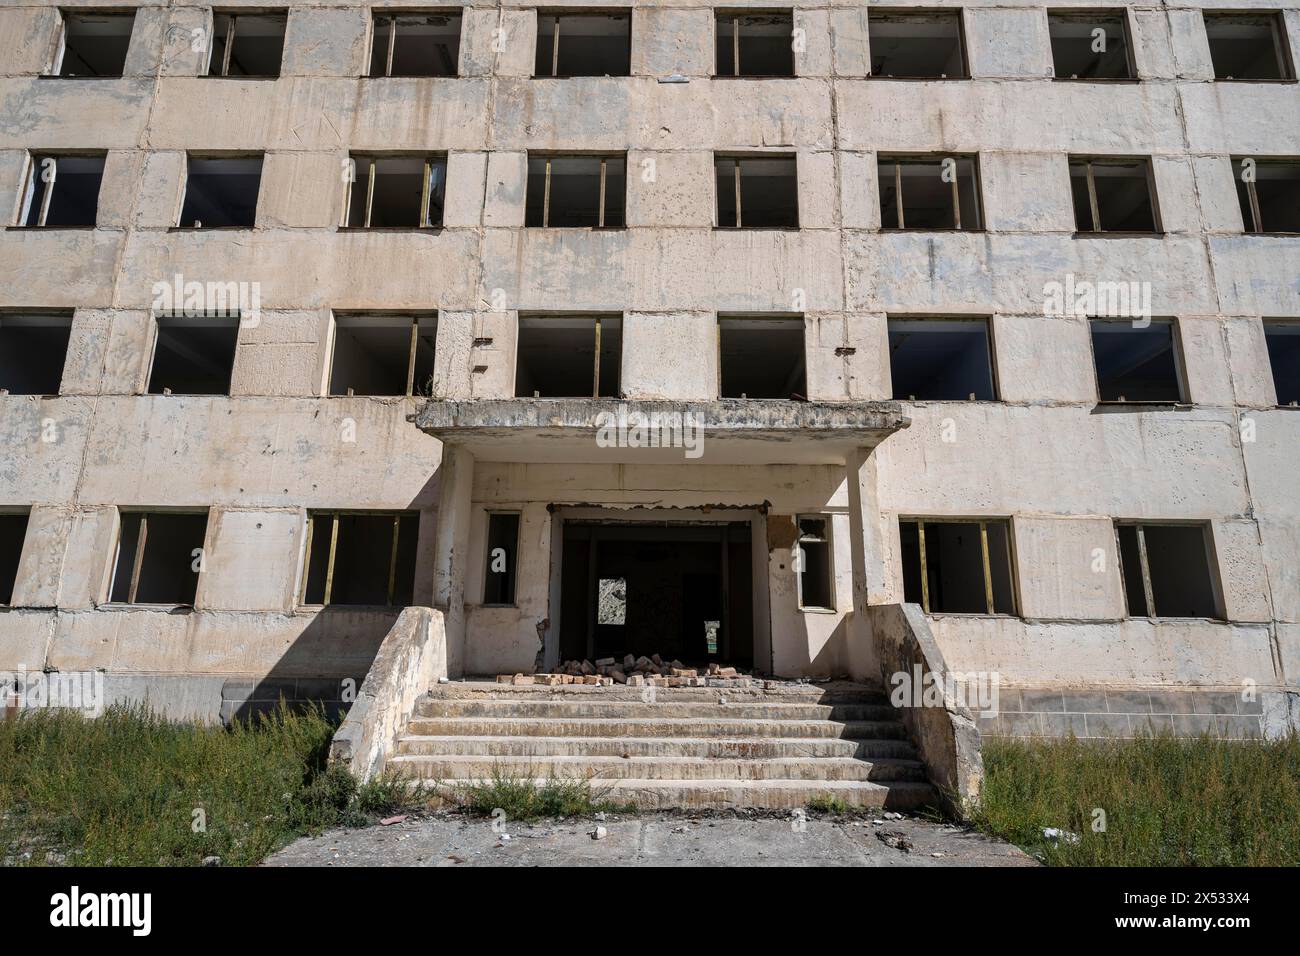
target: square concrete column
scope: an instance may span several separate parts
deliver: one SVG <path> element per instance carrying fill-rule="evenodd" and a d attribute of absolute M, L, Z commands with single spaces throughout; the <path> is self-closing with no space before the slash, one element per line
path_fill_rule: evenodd
<path fill-rule="evenodd" d="M 847 494 L 849 506 L 850 549 L 852 574 L 852 611 L 848 618 L 846 660 L 853 678 L 873 680 L 878 676 L 879 663 L 868 611 L 868 605 L 885 603 L 887 598 L 885 572 L 886 553 L 878 499 L 876 462 L 871 449 L 859 448 L 846 461 Z"/>
<path fill-rule="evenodd" d="M 474 458 L 467 449 L 444 444 L 439 472 L 440 481 L 438 519 L 434 543 L 434 606 L 444 614 L 447 646 L 447 665 L 449 675 L 461 675 L 465 656 L 465 623 L 464 600 L 467 564 L 470 552 L 470 524 Z"/>

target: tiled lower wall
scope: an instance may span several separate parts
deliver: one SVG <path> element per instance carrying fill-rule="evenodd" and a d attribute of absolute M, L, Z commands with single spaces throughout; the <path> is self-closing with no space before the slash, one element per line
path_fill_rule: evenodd
<path fill-rule="evenodd" d="M 270 678 L 261 680 L 226 680 L 222 688 L 220 716 L 223 723 L 228 723 L 233 719 L 246 720 L 275 711 L 282 699 L 289 707 L 302 708 L 319 705 L 327 717 L 334 719 L 351 704 L 343 700 L 345 687 L 350 687 L 340 678 Z M 353 678 L 348 697 L 354 699 L 363 678 Z"/>
<path fill-rule="evenodd" d="M 1020 737 L 1028 736 L 1131 737 L 1167 733 L 1182 737 L 1207 735 L 1229 738 L 1259 737 L 1263 732 L 1263 700 L 1244 700 L 1241 691 L 1179 690 L 1166 688 L 1111 690 L 1099 689 L 1071 690 L 1001 689 L 996 715 L 976 715 L 981 735 Z"/>

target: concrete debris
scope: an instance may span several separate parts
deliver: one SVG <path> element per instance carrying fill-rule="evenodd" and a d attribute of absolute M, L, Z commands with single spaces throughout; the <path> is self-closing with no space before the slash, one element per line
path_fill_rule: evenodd
<path fill-rule="evenodd" d="M 607 836 L 608 832 L 607 828 L 603 826 L 597 826 L 591 833 L 592 839 L 597 840 L 603 839 Z"/>
<path fill-rule="evenodd" d="M 890 847 L 898 850 L 904 853 L 909 853 L 913 848 L 913 844 L 902 831 L 879 831 L 875 834 L 881 842 Z"/>
<path fill-rule="evenodd" d="M 689 687 L 751 687 L 754 679 L 730 666 L 724 667 L 712 661 L 705 670 L 688 666 L 676 659 L 666 662 L 657 654 L 650 657 L 627 654 L 620 662 L 614 657 L 565 661 L 552 673 L 500 675 L 495 679 L 501 684 L 555 686 L 570 684 L 605 686 L 620 684 L 632 686 Z"/>

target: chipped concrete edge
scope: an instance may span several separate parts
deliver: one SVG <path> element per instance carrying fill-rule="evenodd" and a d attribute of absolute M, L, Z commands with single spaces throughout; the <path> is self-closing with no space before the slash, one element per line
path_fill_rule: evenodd
<path fill-rule="evenodd" d="M 409 607 L 404 609 L 383 641 L 350 709 L 333 737 L 330 750 L 330 760 L 344 765 L 363 783 L 381 775 L 398 737 L 405 727 L 419 697 L 441 678 L 447 676 L 446 636 L 443 613 L 430 607 Z"/>

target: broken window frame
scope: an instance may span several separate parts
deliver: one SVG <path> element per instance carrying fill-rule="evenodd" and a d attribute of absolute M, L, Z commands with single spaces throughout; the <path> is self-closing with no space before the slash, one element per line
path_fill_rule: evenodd
<path fill-rule="evenodd" d="M 1067 177 L 1070 167 L 1081 164 L 1085 167 L 1085 177 L 1089 200 L 1089 215 L 1092 225 L 1092 229 L 1080 229 L 1076 218 L 1075 236 L 1162 236 L 1164 233 L 1151 158 L 1146 156 L 1119 157 L 1115 156 L 1086 156 L 1069 154 L 1067 158 Z M 1095 180 L 1094 167 L 1131 165 L 1139 162 L 1144 170 L 1152 216 L 1153 230 L 1106 230 L 1101 228 L 1099 207 Z"/>
<path fill-rule="evenodd" d="M 631 75 L 632 25 L 632 7 L 602 8 L 594 8 L 556 9 L 536 10 L 539 41 L 541 33 L 540 27 L 543 16 L 553 19 L 552 48 L 550 73 L 538 74 L 534 68 L 533 78 L 545 79 L 592 78 L 613 78 Z M 628 74 L 563 74 L 558 72 L 560 39 L 561 35 L 560 20 L 567 16 L 625 16 L 628 24 L 627 42 L 629 53 Z"/>
<path fill-rule="evenodd" d="M 284 46 L 287 41 L 288 8 L 261 9 L 257 8 L 215 9 L 211 12 L 213 17 L 212 37 L 209 46 L 207 67 L 203 75 L 212 78 L 231 78 L 243 80 L 278 79 L 281 75 L 283 64 Z M 238 37 L 238 27 L 237 22 L 240 17 L 250 19 L 254 18 L 283 17 L 285 24 L 285 31 L 281 37 L 281 58 L 275 74 L 230 74 L 229 70 L 234 46 L 232 40 Z M 226 33 L 223 41 L 222 58 L 219 72 L 212 72 L 212 60 L 216 51 L 217 20 L 222 17 L 226 17 Z"/>
<path fill-rule="evenodd" d="M 895 195 L 895 214 L 899 225 L 879 227 L 881 232 L 945 232 L 949 231 L 972 232 L 985 232 L 985 216 L 982 197 L 982 180 L 978 153 L 937 153 L 917 154 L 884 152 L 876 155 L 876 170 L 878 175 L 882 164 L 892 164 Z M 950 185 L 953 208 L 953 225 L 948 227 L 907 226 L 905 215 L 905 203 L 902 186 L 904 179 L 902 173 L 904 165 L 942 162 L 946 159 L 952 159 L 959 163 L 966 160 L 970 162 L 972 194 L 978 224 L 973 227 L 963 227 L 961 215 L 961 176 L 954 177 Z M 878 202 L 881 198 L 881 184 L 877 183 Z"/>
<path fill-rule="evenodd" d="M 1247 195 L 1247 208 L 1242 210 L 1243 218 L 1243 231 L 1249 235 L 1273 235 L 1288 236 L 1300 234 L 1300 229 L 1288 230 L 1267 230 L 1263 228 L 1263 217 L 1257 190 L 1258 175 L 1248 180 L 1242 179 Z M 1241 166 L 1248 159 L 1254 161 L 1256 169 L 1268 166 L 1293 166 L 1300 174 L 1300 159 L 1283 159 L 1271 157 L 1260 159 L 1244 156 L 1232 156 L 1230 161 L 1236 177 L 1242 177 Z"/>
<path fill-rule="evenodd" d="M 834 613 L 836 609 L 833 515 L 822 513 L 800 513 L 795 516 L 795 541 L 791 557 L 792 563 L 802 559 L 802 566 L 796 565 L 797 604 L 801 612 Z M 804 595 L 804 575 L 809 573 L 804 552 L 804 544 L 824 545 L 826 553 L 826 571 L 828 579 L 825 583 L 829 600 L 826 606 L 805 603 Z M 821 522 L 824 533 L 818 534 L 803 531 L 803 520 Z"/>
<path fill-rule="evenodd" d="M 1126 618 L 1143 620 L 1200 620 L 1205 618 L 1197 616 L 1182 616 L 1160 615 L 1156 606 L 1145 534 L 1146 528 L 1153 526 L 1169 526 L 1200 528 L 1205 551 L 1206 569 L 1211 591 L 1213 610 L 1210 620 L 1224 620 L 1222 589 L 1216 571 L 1214 556 L 1213 528 L 1210 522 L 1131 519 L 1115 519 L 1113 523 L 1117 562 L 1119 568 L 1121 590 L 1124 595 Z M 1123 557 L 1123 548 L 1120 536 L 1120 527 L 1132 527 L 1136 529 L 1136 538 L 1146 614 L 1135 614 L 1129 603 Z"/>
<path fill-rule="evenodd" d="M 481 607 L 518 607 L 518 578 L 520 549 L 519 544 L 522 537 L 522 511 L 506 509 L 491 509 L 486 512 L 486 521 L 484 527 L 484 543 L 485 547 L 484 566 L 484 574 Z M 492 522 L 495 517 L 515 518 L 515 539 L 512 552 L 508 555 L 513 565 L 505 572 L 508 576 L 509 584 L 508 600 L 500 601 L 488 601 L 489 582 L 497 572 L 492 572 Z"/>
<path fill-rule="evenodd" d="M 105 79 L 120 78 L 125 75 L 125 61 L 129 57 L 131 40 L 133 39 L 136 10 L 111 9 L 99 9 L 94 7 L 60 9 L 57 29 L 49 72 L 41 75 L 50 78 L 73 79 Z M 127 33 L 127 47 L 121 72 L 109 74 L 63 74 L 63 66 L 67 51 L 67 33 L 69 20 L 88 17 L 98 16 L 131 16 L 131 28 Z"/>
<path fill-rule="evenodd" d="M 28 152 L 27 168 L 23 178 L 22 193 L 15 228 L 30 229 L 88 229 L 97 227 L 98 213 L 98 196 L 97 192 L 95 215 L 90 223 L 67 225 L 47 225 L 48 215 L 58 181 L 58 165 L 60 160 L 73 159 L 100 159 L 100 191 L 102 192 L 103 177 L 106 164 L 107 152 L 66 152 Z M 38 212 L 37 222 L 30 224 L 26 222 L 37 193 L 37 179 L 43 175 L 44 160 L 52 161 L 50 178 L 41 191 L 41 202 Z"/>
<path fill-rule="evenodd" d="M 302 571 L 297 594 L 297 606 L 304 608 L 325 608 L 331 606 L 337 552 L 339 519 L 346 516 L 383 517 L 392 517 L 392 529 L 386 603 L 382 605 L 366 605 L 358 604 L 336 605 L 342 607 L 399 607 L 394 602 L 397 574 L 401 522 L 404 517 L 416 516 L 418 537 L 418 512 L 407 510 L 312 509 L 307 512 L 305 526 Z M 311 574 L 313 538 L 316 532 L 316 518 L 329 518 L 328 531 L 330 542 L 326 562 L 322 601 L 318 604 L 309 604 L 306 599 Z"/>
<path fill-rule="evenodd" d="M 112 567 L 108 582 L 108 598 L 105 604 L 121 606 L 166 607 L 196 607 L 199 582 L 195 583 L 195 602 L 141 602 L 137 600 L 148 537 L 148 519 L 152 516 L 174 515 L 203 516 L 206 520 L 204 539 L 200 546 L 200 569 L 195 573 L 199 578 L 203 573 L 202 557 L 206 554 L 207 538 L 211 528 L 211 509 L 131 508 L 118 508 Z M 127 601 L 113 601 L 112 597 L 121 567 L 123 520 L 128 515 L 139 515 L 140 525 L 137 535 L 127 593 Z"/>
<path fill-rule="evenodd" d="M 732 73 L 722 73 L 718 62 L 715 43 L 714 78 L 753 79 L 773 79 L 794 78 L 798 76 L 796 59 L 793 47 L 793 32 L 795 27 L 792 9 L 765 9 L 752 8 L 744 10 L 714 10 L 715 32 L 718 24 L 725 20 L 731 20 L 732 62 Z M 741 44 L 740 27 L 746 20 L 789 15 L 791 31 L 789 73 L 745 73 L 741 71 Z"/>
<path fill-rule="evenodd" d="M 1102 398 L 1102 385 L 1100 369 L 1098 364 L 1094 339 L 1093 326 L 1098 324 L 1113 325 L 1133 325 L 1134 319 L 1089 316 L 1088 321 L 1088 338 L 1094 374 L 1093 378 L 1099 406 L 1161 406 L 1165 407 L 1189 404 L 1188 391 L 1179 324 L 1175 318 L 1159 316 L 1150 318 L 1148 327 L 1157 324 L 1170 326 L 1170 342 L 1178 396 L 1177 400 L 1161 399 L 1130 399 L 1123 397 L 1112 399 Z"/>
<path fill-rule="evenodd" d="M 429 215 L 434 192 L 432 175 L 435 169 L 440 168 L 443 176 L 443 189 L 445 194 L 447 155 L 435 153 L 424 155 L 392 154 L 373 154 L 367 153 L 348 156 L 350 174 L 344 191 L 342 215 L 339 228 L 346 230 L 436 230 L 444 228 L 442 219 L 435 223 Z M 423 167 L 421 197 L 419 211 L 420 223 L 415 226 L 371 226 L 377 162 L 384 159 L 423 159 Z M 358 183 L 358 160 L 367 160 L 365 220 L 363 224 L 350 224 L 350 220 L 353 191 Z"/>
<path fill-rule="evenodd" d="M 1054 19 L 1061 20 L 1073 19 L 1082 20 L 1092 17 L 1103 19 L 1118 17 L 1122 25 L 1127 71 L 1127 75 L 1123 77 L 1106 77 L 1062 76 L 1056 74 L 1055 58 L 1053 58 L 1053 79 L 1065 82 L 1086 82 L 1131 83 L 1140 81 L 1137 69 L 1135 48 L 1132 39 L 1133 33 L 1128 6 L 1085 9 L 1066 8 L 1062 9 L 1047 8 L 1050 52 L 1051 40 L 1051 25 Z"/>
<path fill-rule="evenodd" d="M 935 524 L 977 524 L 980 531 L 981 563 L 986 607 L 986 612 L 973 612 L 976 616 L 1019 617 L 1019 607 L 1013 521 L 1010 517 L 976 516 L 972 517 L 952 516 L 899 516 L 899 524 L 914 523 L 917 528 L 922 611 L 927 615 L 931 614 L 927 551 L 925 537 L 925 525 L 927 520 Z M 1011 611 L 1002 613 L 996 610 L 988 529 L 991 524 L 1004 525 L 1007 542 L 1008 582 Z M 932 613 L 970 616 L 972 612 L 951 611 L 941 611 Z"/>
<path fill-rule="evenodd" d="M 540 154 L 536 158 L 545 159 L 544 181 L 542 203 L 542 224 L 527 228 L 581 228 L 611 230 L 626 228 L 626 193 L 627 185 L 625 153 L 602 153 L 593 155 L 585 154 Z M 600 160 L 599 187 L 597 222 L 596 226 L 549 226 L 551 190 L 552 164 L 555 159 L 590 158 Z M 624 167 L 624 205 L 623 214 L 624 226 L 605 226 L 606 210 L 608 163 L 612 160 L 622 160 Z"/>
<path fill-rule="evenodd" d="M 619 353 L 617 361 L 620 386 L 622 381 L 622 360 L 624 316 L 613 313 L 600 312 L 592 314 L 588 313 L 553 315 L 542 313 L 523 313 L 519 315 L 518 320 L 558 318 L 590 318 L 594 321 L 593 340 L 594 349 L 592 387 L 592 399 L 608 398 L 617 396 L 602 396 L 600 378 L 602 351 L 602 329 L 601 324 L 603 319 L 617 320 L 619 336 Z M 540 401 L 561 398 L 571 398 L 584 399 L 588 396 L 541 396 L 535 393 L 531 396 L 515 396 Z M 516 336 L 516 377 L 518 365 L 519 336 Z"/>
<path fill-rule="evenodd" d="M 1211 78 L 1215 82 L 1274 83 L 1296 83 L 1295 62 L 1291 50 L 1283 10 L 1264 8 L 1251 10 L 1215 9 L 1205 8 L 1201 11 L 1203 28 L 1206 32 L 1207 47 L 1210 51 L 1211 68 L 1215 75 Z M 1241 78 L 1229 76 L 1219 77 L 1213 63 L 1213 54 L 1208 35 L 1208 25 L 1211 20 L 1227 21 L 1247 18 L 1268 19 L 1280 76 L 1268 78 Z"/>
<path fill-rule="evenodd" d="M 957 42 L 961 71 L 960 75 L 902 76 L 890 74 L 876 74 L 872 68 L 873 62 L 868 60 L 866 77 L 870 79 L 921 82 L 960 80 L 969 80 L 971 76 L 969 49 L 966 38 L 965 19 L 965 10 L 960 7 L 914 8 L 877 6 L 874 16 L 883 19 L 901 19 L 910 15 L 918 18 L 927 16 L 954 15 L 957 28 Z M 867 43 L 870 57 L 870 25 L 873 15 L 868 12 Z"/>
<path fill-rule="evenodd" d="M 371 60 L 364 75 L 367 79 L 416 78 L 451 78 L 459 76 L 460 63 L 458 47 L 453 71 L 445 74 L 392 74 L 397 39 L 398 27 L 402 20 L 411 20 L 427 17 L 445 17 L 459 20 L 458 38 L 463 37 L 464 18 L 461 10 L 386 8 L 372 8 L 371 25 L 371 38 L 369 44 Z M 389 29 L 384 68 L 382 73 L 374 73 L 374 34 L 380 27 L 381 23 L 386 23 Z M 390 10 L 394 12 L 380 12 Z"/>
<path fill-rule="evenodd" d="M 800 230 L 799 185 L 798 153 L 785 152 L 771 153 L 762 152 L 740 153 L 725 152 L 721 153 L 714 153 L 714 181 L 716 190 L 718 179 L 716 169 L 719 161 L 733 160 L 733 177 L 736 218 L 735 225 L 724 225 L 721 221 L 721 197 L 715 197 L 714 210 L 717 221 L 714 228 L 722 230 L 771 230 L 796 231 Z M 795 164 L 794 181 L 794 224 L 778 226 L 744 226 L 742 200 L 742 185 L 741 164 L 745 161 L 762 159 L 790 160 Z"/>
<path fill-rule="evenodd" d="M 338 319 L 344 319 L 346 329 L 348 319 L 357 318 L 375 319 L 392 318 L 409 318 L 411 322 L 405 392 L 398 395 L 366 393 L 369 397 L 417 397 L 414 390 L 419 341 L 422 328 L 432 325 L 435 337 L 440 313 L 434 312 L 343 312 L 333 314 L 331 324 L 330 349 L 324 395 L 332 397 L 355 397 L 354 387 L 349 386 L 343 393 L 335 393 L 332 389 L 337 343 Z"/>

